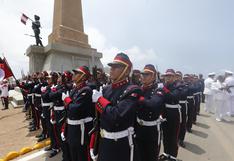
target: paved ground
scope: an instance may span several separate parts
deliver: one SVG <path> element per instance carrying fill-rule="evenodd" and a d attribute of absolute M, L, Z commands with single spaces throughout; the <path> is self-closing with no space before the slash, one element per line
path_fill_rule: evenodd
<path fill-rule="evenodd" d="M 227 121 L 219 122 L 215 121 L 213 114 L 208 114 L 202 111 L 200 116 L 198 116 L 198 120 L 197 124 L 193 128 L 193 133 L 187 133 L 186 140 L 186 149 L 180 148 L 178 157 L 180 160 L 187 161 L 230 161 L 234 160 L 234 125 L 234 117 L 230 118 L 229 122 Z M 52 159 L 49 159 L 44 151 L 37 151 L 20 158 L 15 159 L 21 161 L 31 160 L 32 161 L 57 161 L 61 160 L 61 153 L 57 156 Z M 11 137 L 7 137 L 9 140 L 2 138 L 8 135 L 3 135 L 5 130 L 0 131 L 0 145 L 4 142 L 8 142 L 7 146 L 14 145 L 15 139 L 12 140 Z M 14 121 L 12 122 L 22 122 L 23 118 L 20 120 L 19 116 L 20 110 L 16 110 L 14 117 Z M 22 135 L 27 138 L 21 141 L 26 141 L 29 145 L 34 139 L 31 137 L 29 137 L 31 140 L 28 139 L 28 134 Z M 7 118 L 0 115 L 0 128 L 3 129 L 2 120 Z M 11 123 L 13 119 L 10 119 L 9 122 L 5 121 L 7 129 Z M 17 130 L 11 134 L 10 135 L 17 137 Z M 25 125 L 19 125 L 18 129 L 22 129 Z M 0 146 L 0 152 L 2 153 L 2 146 Z M 18 142 L 20 144 L 24 144 L 19 142 Z M 17 115 L 17 119 L 15 118 Z"/>
<path fill-rule="evenodd" d="M 28 121 L 25 120 L 25 114 L 21 112 L 22 110 L 21 108 L 17 108 L 15 109 L 11 106 L 10 105 L 9 110 L 6 110 L 2 111 L 1 109 L 3 108 L 1 102 L 0 104 L 0 153 L 0 158 L 1 158 L 6 155 L 9 151 L 18 151 L 23 147 L 27 146 L 31 146 L 35 144 L 36 140 L 34 136 L 40 132 L 40 131 L 28 133 Z"/>

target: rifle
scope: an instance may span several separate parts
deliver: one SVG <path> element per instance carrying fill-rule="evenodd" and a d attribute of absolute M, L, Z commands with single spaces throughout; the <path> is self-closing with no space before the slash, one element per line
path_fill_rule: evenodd
<path fill-rule="evenodd" d="M 24 35 L 32 37 L 36 37 L 34 35 L 26 34 L 24 34 Z M 39 37 L 39 39 L 42 39 L 42 37 Z"/>
<path fill-rule="evenodd" d="M 99 142 L 100 136 L 100 123 L 99 118 L 100 120 L 100 115 L 98 111 L 97 111 L 95 107 L 95 119 L 93 121 L 93 127 L 89 133 L 89 137 L 90 136 L 95 133 L 96 133 L 95 138 L 94 146 L 93 151 L 93 153 L 96 157 L 98 153 Z M 93 76 L 94 82 L 95 80 L 97 90 L 100 90 L 100 84 L 97 78 L 97 68 L 95 65 L 92 69 Z"/>

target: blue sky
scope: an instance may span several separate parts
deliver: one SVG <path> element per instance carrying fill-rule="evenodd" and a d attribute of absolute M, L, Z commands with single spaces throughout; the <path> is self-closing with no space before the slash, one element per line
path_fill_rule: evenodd
<path fill-rule="evenodd" d="M 85 31 L 89 36 L 89 41 L 92 46 L 98 49 L 104 56 L 102 60 L 104 65 L 113 58 L 118 51 L 123 51 L 128 53 L 133 62 L 135 68 L 142 69 L 145 64 L 150 63 L 157 65 L 162 72 L 169 68 L 174 68 L 185 73 L 202 73 L 206 74 L 212 71 L 217 71 L 225 69 L 234 70 L 234 9 L 234 0 L 133 0 L 83 0 L 83 12 Z M 30 22 L 26 27 L 20 23 L 21 11 L 32 17 L 35 13 L 41 16 L 42 29 L 42 33 L 44 44 L 47 44 L 47 36 L 51 33 L 53 13 L 53 1 L 43 0 L 34 1 L 28 0 L 14 1 L 16 0 L 0 0 L 0 17 L 2 21 L 0 23 L 1 27 L 0 36 L 0 52 L 4 52 L 9 61 L 14 66 L 14 70 L 19 76 L 21 65 L 25 72 L 28 67 L 28 58 L 23 55 L 26 49 L 30 44 L 34 43 L 34 39 L 24 36 L 25 33 L 32 33 Z"/>

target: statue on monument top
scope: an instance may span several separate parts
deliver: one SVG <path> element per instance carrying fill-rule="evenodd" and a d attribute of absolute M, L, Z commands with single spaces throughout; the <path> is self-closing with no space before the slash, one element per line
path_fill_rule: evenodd
<path fill-rule="evenodd" d="M 40 17 L 36 15 L 34 15 L 34 17 L 35 21 L 32 21 L 32 28 L 34 32 L 34 34 L 36 41 L 36 45 L 39 46 L 39 45 L 43 47 L 43 46 L 40 35 L 40 27 L 41 27 L 40 23 L 39 19 L 40 21 Z"/>

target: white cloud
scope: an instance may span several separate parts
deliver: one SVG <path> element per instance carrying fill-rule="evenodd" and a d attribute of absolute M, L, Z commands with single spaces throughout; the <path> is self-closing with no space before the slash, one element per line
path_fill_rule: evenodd
<path fill-rule="evenodd" d="M 142 49 L 136 45 L 131 47 L 127 49 L 122 50 L 115 46 L 110 43 L 102 33 L 97 29 L 92 27 L 88 27 L 86 31 L 89 37 L 89 42 L 94 49 L 95 47 L 99 51 L 103 53 L 103 57 L 101 61 L 102 61 L 103 65 L 106 66 L 108 62 L 111 62 L 116 54 L 120 52 L 124 52 L 124 53 L 128 54 L 129 57 L 133 64 L 133 68 L 141 69 L 143 68 L 145 64 L 154 64 L 156 67 L 156 65 L 160 60 L 158 56 L 154 50 L 152 49 Z"/>

